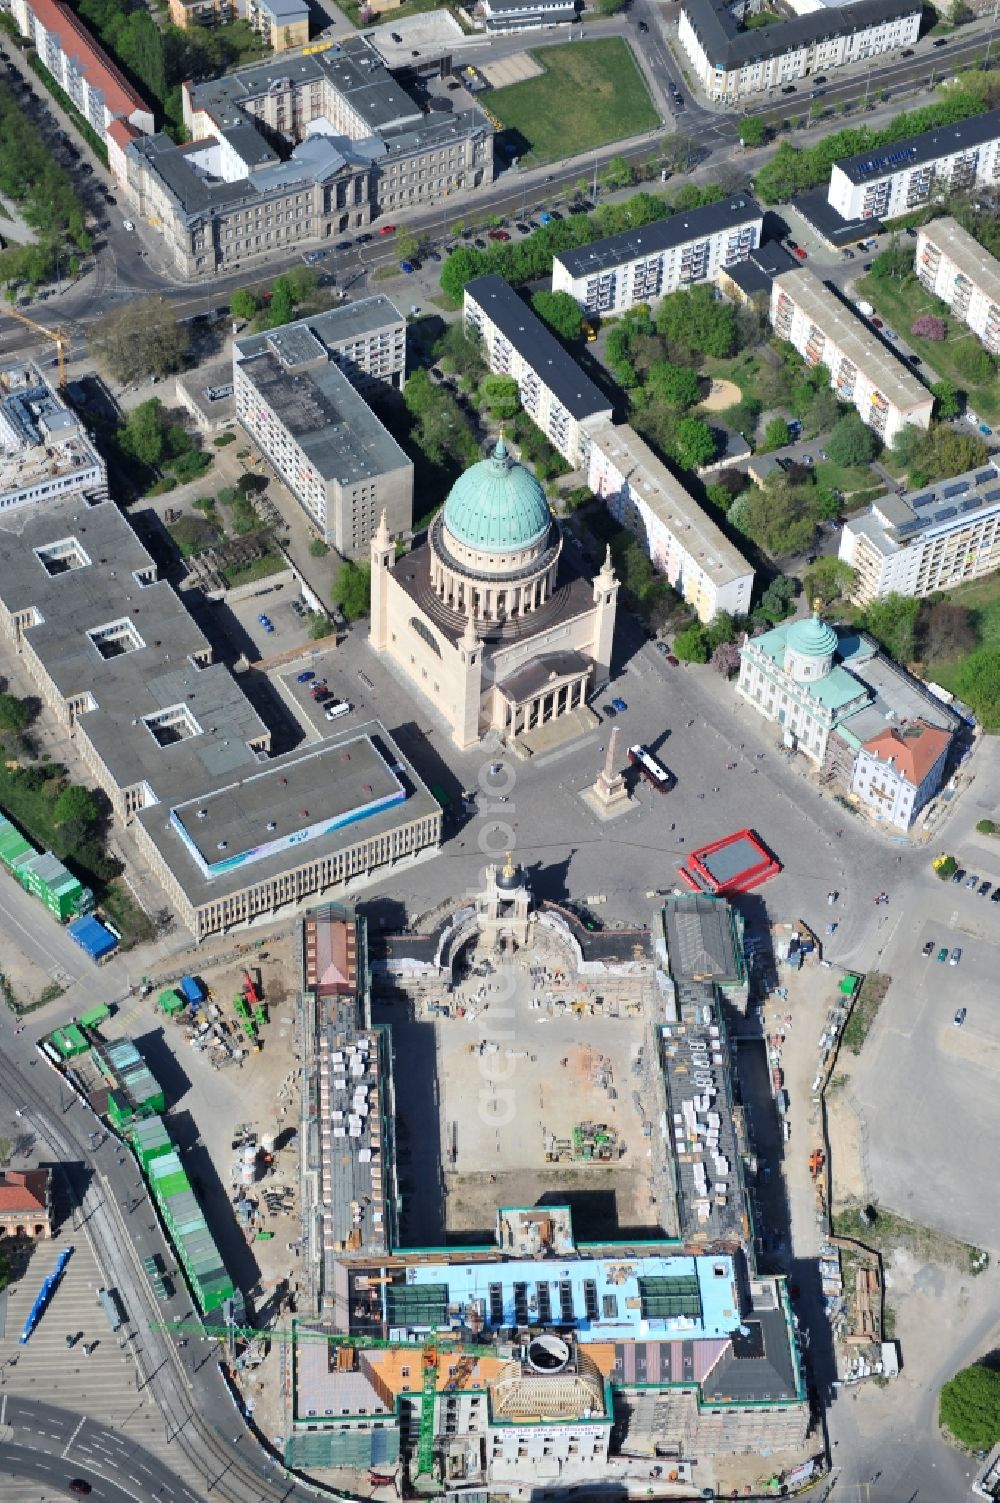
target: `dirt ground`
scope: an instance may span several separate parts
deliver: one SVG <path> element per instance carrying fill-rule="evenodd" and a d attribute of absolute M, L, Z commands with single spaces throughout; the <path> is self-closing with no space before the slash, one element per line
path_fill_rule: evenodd
<path fill-rule="evenodd" d="M 0 971 L 19 1006 L 26 1006 L 46 995 L 51 995 L 49 989 L 70 979 L 64 977 L 57 966 L 46 971 L 21 951 L 15 941 L 0 930 Z M 46 922 L 55 924 L 55 920 L 47 917 L 39 919 L 39 923 Z M 40 915 L 45 911 L 39 906 Z"/>
<path fill-rule="evenodd" d="M 702 401 L 700 405 L 709 412 L 716 412 L 721 411 L 737 403 L 741 398 L 740 388 L 734 382 L 724 379 L 712 378 L 709 394 Z"/>

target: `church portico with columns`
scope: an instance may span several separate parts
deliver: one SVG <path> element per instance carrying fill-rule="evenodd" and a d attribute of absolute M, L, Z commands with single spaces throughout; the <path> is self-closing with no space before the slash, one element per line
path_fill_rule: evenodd
<path fill-rule="evenodd" d="M 466 749 L 492 730 L 512 744 L 556 720 L 565 720 L 567 736 L 595 723 L 586 701 L 609 680 L 618 587 L 609 556 L 591 581 L 572 565 L 564 551 L 562 534 L 536 478 L 510 454 L 501 436 L 491 455 L 462 474 L 423 538 L 399 559 L 384 523 L 372 540 L 371 646 L 388 657 L 448 721 L 455 745 Z"/>

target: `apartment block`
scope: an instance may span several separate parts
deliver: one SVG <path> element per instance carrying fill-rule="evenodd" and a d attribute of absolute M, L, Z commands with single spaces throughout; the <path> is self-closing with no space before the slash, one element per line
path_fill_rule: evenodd
<path fill-rule="evenodd" d="M 604 500 L 613 517 L 635 534 L 652 562 L 705 623 L 722 610 L 741 617 L 749 612 L 755 570 L 632 428 L 627 425 L 616 426 L 605 420 L 595 424 L 590 434 L 591 443 L 587 482 L 590 489 Z"/>
<path fill-rule="evenodd" d="M 893 594 L 923 597 L 993 572 L 1000 567 L 1000 463 L 996 461 L 921 491 L 880 497 L 867 512 L 849 519 L 841 533 L 839 557 L 857 570 L 858 578 L 853 597 L 859 605 Z"/>
<path fill-rule="evenodd" d="M 153 112 L 95 40 L 72 8 L 61 0 L 10 0 L 9 9 L 22 34 L 35 48 L 38 56 L 56 82 L 106 145 L 109 125 L 114 121 L 124 121 L 145 135 L 154 131 Z"/>
<path fill-rule="evenodd" d="M 39 506 L 66 495 L 78 495 L 90 503 L 108 498 L 106 464 L 76 413 L 67 408 L 38 367 L 30 362 L 13 362 L 0 367 L 0 516 L 22 507 Z"/>
<path fill-rule="evenodd" d="M 308 5 L 302 0 L 170 0 L 170 20 L 182 29 L 198 26 L 206 27 L 229 22 L 238 18 L 246 20 L 275 53 L 306 45 L 309 39 Z"/>
<path fill-rule="evenodd" d="M 457 191 L 480 188 L 493 182 L 493 126 L 481 109 L 426 113 L 389 73 L 374 46 L 358 35 L 316 51 L 285 55 L 217 79 L 183 84 L 184 121 L 193 139 L 179 146 L 163 133 L 130 144 L 121 188 L 138 213 L 158 221 L 175 272 L 194 278 L 249 265 L 282 251 L 309 249 L 368 226 L 378 215 L 396 216 Z"/>
<path fill-rule="evenodd" d="M 803 267 L 773 278 L 769 317 L 777 335 L 791 343 L 809 365 L 823 364 L 829 372 L 830 384 L 842 401 L 852 403 L 865 423 L 888 445 L 906 423 L 928 429 L 934 398 L 905 364 L 881 342 L 828 287 Z"/>
<path fill-rule="evenodd" d="M 466 327 L 480 336 L 484 355 L 492 372 L 511 376 L 518 382 L 523 408 L 572 468 L 587 468 L 590 452 L 590 430 L 597 421 L 611 419 L 611 403 L 586 376 L 562 345 L 512 288 L 498 276 L 488 275 L 467 282 L 464 293 L 464 318 Z"/>
<path fill-rule="evenodd" d="M 792 0 L 793 16 L 782 15 L 774 24 L 749 28 L 744 23 L 752 12 L 749 3 L 733 5 L 726 0 L 683 0 L 677 35 L 701 85 L 712 99 L 731 102 L 786 86 L 799 79 L 878 56 L 917 41 L 922 10 L 917 0 L 858 0 L 853 4 L 825 4 L 810 0 Z"/>
<path fill-rule="evenodd" d="M 1000 182 L 1000 108 L 944 126 L 872 151 L 862 152 L 833 164 L 827 200 L 843 219 L 872 218 L 887 220 L 903 215 L 954 192 L 992 186 Z"/>
<path fill-rule="evenodd" d="M 560 252 L 553 259 L 553 290 L 569 292 L 587 313 L 604 314 L 621 312 L 693 284 L 714 279 L 719 271 L 745 260 L 760 243 L 764 212 L 753 198 L 738 196 L 608 237 L 583 247 Z"/>
<path fill-rule="evenodd" d="M 383 510 L 393 537 L 408 531 L 412 520 L 413 468 L 410 461 L 351 384 L 334 352 L 324 341 L 324 318 L 304 320 L 233 342 L 233 377 L 235 413 L 253 441 L 262 448 L 323 538 L 346 557 L 364 556 Z M 366 344 L 361 318 L 354 331 L 342 330 L 352 349 Z M 384 358 L 388 368 L 396 357 L 394 336 L 388 333 Z M 364 373 L 370 385 L 375 378 Z"/>
<path fill-rule="evenodd" d="M 933 294 L 946 303 L 954 316 L 966 324 L 993 356 L 1000 356 L 1000 263 L 951 217 L 944 217 L 921 228 L 918 233 L 915 261 L 915 270 L 922 284 Z"/>

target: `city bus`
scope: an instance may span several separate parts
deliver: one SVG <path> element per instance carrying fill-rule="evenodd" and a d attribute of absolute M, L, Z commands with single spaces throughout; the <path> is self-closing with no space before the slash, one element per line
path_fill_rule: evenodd
<path fill-rule="evenodd" d="M 628 759 L 657 791 L 663 793 L 670 792 L 677 779 L 664 764 L 641 744 L 636 744 L 628 748 Z"/>

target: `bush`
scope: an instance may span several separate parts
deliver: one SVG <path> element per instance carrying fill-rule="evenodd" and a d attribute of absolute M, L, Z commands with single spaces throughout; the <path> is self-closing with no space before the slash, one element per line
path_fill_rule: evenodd
<path fill-rule="evenodd" d="M 222 448 L 230 444 L 236 440 L 236 434 L 231 431 L 226 431 L 214 437 L 212 441 L 214 446 L 218 448 Z"/>
<path fill-rule="evenodd" d="M 988 1451 L 1000 1438 L 1000 1373 L 979 1363 L 960 1372 L 941 1388 L 939 1411 L 941 1423 L 959 1443 L 977 1450 Z"/>
<path fill-rule="evenodd" d="M 319 538 L 314 538 L 310 541 L 309 548 L 309 552 L 312 557 L 322 557 L 327 555 L 330 551 L 329 546 L 325 541 Z"/>
<path fill-rule="evenodd" d="M 703 664 L 709 661 L 711 650 L 706 629 L 698 622 L 690 625 L 676 635 L 674 642 L 674 652 L 681 661 Z"/>
<path fill-rule="evenodd" d="M 212 462 L 211 457 L 202 451 L 191 449 L 171 461 L 171 469 L 180 484 L 188 483 L 204 473 L 210 466 Z"/>
<path fill-rule="evenodd" d="M 953 362 L 960 375 L 974 385 L 981 385 L 991 380 L 995 372 L 995 364 L 988 352 L 979 343 L 969 343 L 955 348 Z"/>
<path fill-rule="evenodd" d="M 957 868 L 957 861 L 952 855 L 946 855 L 932 862 L 932 866 L 939 879 L 943 881 L 950 881 Z"/>
<path fill-rule="evenodd" d="M 331 594 L 332 601 L 341 611 L 347 621 L 351 622 L 368 614 L 370 607 L 370 566 L 366 564 L 346 562 L 339 567 Z"/>
<path fill-rule="evenodd" d="M 976 829 L 979 834 L 992 835 L 997 833 L 997 826 L 994 821 L 987 819 L 982 819 L 976 823 Z"/>

